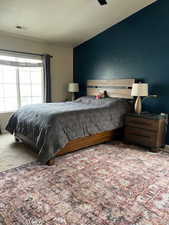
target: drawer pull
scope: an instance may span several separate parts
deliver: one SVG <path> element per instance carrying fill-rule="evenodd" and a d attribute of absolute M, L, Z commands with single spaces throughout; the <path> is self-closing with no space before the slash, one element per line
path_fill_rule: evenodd
<path fill-rule="evenodd" d="M 131 132 L 128 134 L 141 137 L 150 138 L 150 136 L 145 135 L 141 135 L 134 133 Z"/>

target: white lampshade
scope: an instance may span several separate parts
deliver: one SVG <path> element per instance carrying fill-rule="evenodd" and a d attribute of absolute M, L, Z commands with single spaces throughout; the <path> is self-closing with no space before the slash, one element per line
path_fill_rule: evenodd
<path fill-rule="evenodd" d="M 134 83 L 132 87 L 131 96 L 148 96 L 148 84 L 146 83 Z"/>
<path fill-rule="evenodd" d="M 73 92 L 79 92 L 79 84 L 77 83 L 69 83 L 68 87 L 68 91 L 71 92 L 75 93 Z"/>

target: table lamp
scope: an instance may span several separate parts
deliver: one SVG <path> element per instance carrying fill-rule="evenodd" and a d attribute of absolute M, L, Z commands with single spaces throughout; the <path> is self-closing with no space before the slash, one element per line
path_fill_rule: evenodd
<path fill-rule="evenodd" d="M 79 92 L 79 84 L 77 83 L 69 83 L 68 86 L 68 92 L 71 92 L 72 94 L 72 100 L 73 102 L 75 98 L 75 94 L 73 93 L 78 92 Z"/>
<path fill-rule="evenodd" d="M 148 84 L 146 83 L 134 83 L 132 87 L 131 96 L 137 96 L 137 98 L 135 104 L 135 112 L 139 114 L 140 114 L 142 110 L 142 106 L 141 97 L 146 96 L 148 96 Z"/>

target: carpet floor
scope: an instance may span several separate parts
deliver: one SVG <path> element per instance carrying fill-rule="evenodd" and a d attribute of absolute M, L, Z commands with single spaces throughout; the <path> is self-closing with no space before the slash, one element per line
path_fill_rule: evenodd
<path fill-rule="evenodd" d="M 4 172 L 0 172 L 0 224 L 3 225 L 169 225 L 169 153 L 152 153 L 138 147 L 123 145 L 113 145 L 110 143 L 96 146 L 60 157 L 55 159 L 55 165 L 50 167 L 46 166 L 41 166 L 34 163 Z"/>
<path fill-rule="evenodd" d="M 0 135 L 0 172 L 3 171 L 13 168 L 15 168 L 19 166 L 36 160 L 37 158 L 37 156 L 32 152 L 30 147 L 22 143 L 16 143 L 14 142 L 14 138 L 12 135 L 8 134 L 2 134 L 4 135 Z"/>

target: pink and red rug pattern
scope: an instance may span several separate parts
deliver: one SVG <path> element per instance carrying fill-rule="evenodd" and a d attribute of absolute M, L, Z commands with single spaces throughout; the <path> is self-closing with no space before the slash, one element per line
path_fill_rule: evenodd
<path fill-rule="evenodd" d="M 153 153 L 147 152 L 140 148 L 123 145 L 102 144 L 98 146 L 93 147 L 64 156 L 56 159 L 55 165 L 50 167 L 37 165 L 28 165 L 0 173 L 0 225 L 169 225 L 169 153 Z"/>

